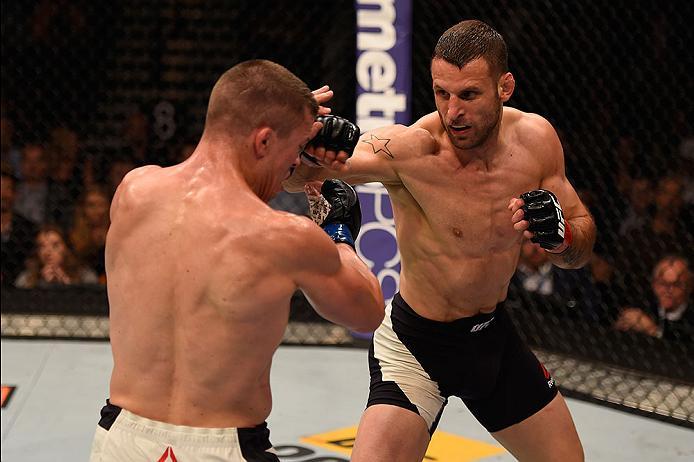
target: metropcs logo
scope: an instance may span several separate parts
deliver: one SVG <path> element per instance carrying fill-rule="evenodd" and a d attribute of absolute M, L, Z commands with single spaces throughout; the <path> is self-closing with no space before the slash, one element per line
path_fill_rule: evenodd
<path fill-rule="evenodd" d="M 396 92 L 395 85 L 398 74 L 398 66 L 393 56 L 393 50 L 398 42 L 396 23 L 396 0 L 357 0 L 357 55 L 356 74 L 359 87 L 356 105 L 357 123 L 363 132 L 385 125 L 395 124 L 396 114 L 407 110 L 407 98 L 405 94 Z M 399 64 L 409 70 L 409 62 Z"/>

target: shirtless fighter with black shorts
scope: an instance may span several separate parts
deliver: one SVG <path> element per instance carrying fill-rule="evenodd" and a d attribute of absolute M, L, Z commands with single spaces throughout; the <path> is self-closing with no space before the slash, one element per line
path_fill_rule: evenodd
<path fill-rule="evenodd" d="M 370 353 L 371 386 L 367 408 L 360 422 L 352 461 L 389 462 L 421 461 L 449 397 L 459 396 L 475 416 L 502 445 L 521 461 L 582 461 L 583 450 L 564 399 L 558 394 L 551 376 L 519 338 L 504 307 L 508 286 L 517 264 L 523 239 L 530 239 L 545 250 L 554 264 L 564 268 L 579 268 L 590 259 L 595 237 L 594 221 L 565 176 L 562 146 L 551 123 L 537 115 L 504 106 L 514 92 L 515 80 L 507 68 L 507 50 L 502 36 L 481 21 L 464 21 L 448 29 L 438 40 L 430 67 L 437 111 L 425 116 L 410 126 L 388 126 L 364 134 L 345 170 L 332 169 L 336 155 L 321 148 L 307 150 L 314 160 L 326 168 L 299 167 L 284 187 L 295 192 L 308 183 L 335 175 L 350 183 L 382 182 L 391 197 L 401 261 L 400 290 L 386 310 L 385 319 L 374 335 Z"/>

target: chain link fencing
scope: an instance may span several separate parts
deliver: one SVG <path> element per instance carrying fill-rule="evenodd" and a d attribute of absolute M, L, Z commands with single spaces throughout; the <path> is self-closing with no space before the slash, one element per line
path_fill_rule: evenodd
<path fill-rule="evenodd" d="M 694 343 L 691 268 L 678 260 L 693 262 L 694 150 L 690 77 L 693 7 L 687 1 L 657 3 L 515 0 L 457 2 L 429 0 L 413 2 L 412 47 L 412 111 L 415 119 L 434 110 L 429 69 L 430 57 L 439 34 L 463 18 L 478 18 L 502 32 L 509 48 L 509 65 L 518 85 L 509 105 L 545 116 L 556 128 L 564 145 L 567 174 L 599 225 L 595 259 L 581 271 L 565 271 L 548 265 L 542 254 L 525 247 L 509 292 L 508 305 L 522 335 L 553 373 L 565 393 L 694 426 Z M 2 337 L 108 338 L 108 310 L 104 291 L 103 236 L 108 224 L 108 204 L 116 185 L 129 169 L 146 164 L 172 165 L 188 156 L 200 136 L 209 89 L 222 71 L 247 58 L 267 58 L 283 64 L 315 88 L 327 82 L 335 91 L 332 113 L 355 118 L 356 11 L 353 2 L 293 2 L 280 8 L 271 0 L 241 1 L 163 0 L 154 2 L 40 0 L 2 3 L 2 160 L 3 166 Z M 35 246 L 36 231 L 51 222 L 75 255 L 69 278 L 83 285 L 65 289 L 41 286 Z M 292 317 L 284 343 L 363 345 L 365 340 L 319 319 L 299 292 L 292 301 Z M 302 195 L 282 194 L 272 201 L 271 206 L 305 215 L 307 203 Z M 12 209 L 10 233 L 4 223 Z"/>

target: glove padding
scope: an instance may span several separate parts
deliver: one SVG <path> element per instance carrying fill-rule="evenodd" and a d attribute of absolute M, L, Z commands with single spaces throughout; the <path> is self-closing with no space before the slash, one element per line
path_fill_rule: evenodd
<path fill-rule="evenodd" d="M 329 211 L 325 217 L 319 225 L 326 231 L 333 241 L 346 243 L 355 248 L 355 240 L 360 230 L 362 218 L 358 196 L 353 187 L 341 180 L 335 179 L 325 180 L 321 188 L 321 195 L 329 205 Z"/>
<path fill-rule="evenodd" d="M 556 196 L 550 191 L 541 189 L 531 191 L 521 194 L 520 198 L 525 202 L 522 208 L 524 211 L 524 219 L 529 222 L 528 230 L 534 234 L 530 241 L 538 244 L 546 250 L 556 252 L 565 250 L 571 243 L 571 231 L 569 225 L 565 221 L 562 209 Z"/>
<path fill-rule="evenodd" d="M 351 157 L 360 135 L 360 130 L 358 126 L 346 119 L 333 115 L 317 116 L 316 121 L 321 122 L 323 126 L 316 136 L 309 141 L 308 145 L 316 147 L 323 147 L 327 150 L 338 152 L 339 151 L 344 151 Z M 310 165 L 317 166 L 321 166 L 317 159 L 306 152 L 302 152 L 300 157 Z"/>

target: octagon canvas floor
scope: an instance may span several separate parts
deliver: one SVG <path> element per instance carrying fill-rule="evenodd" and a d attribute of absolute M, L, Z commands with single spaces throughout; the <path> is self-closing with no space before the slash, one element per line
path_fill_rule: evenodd
<path fill-rule="evenodd" d="M 86 461 L 88 457 L 99 410 L 108 394 L 108 381 L 112 363 L 109 344 L 103 342 L 17 340 L 3 339 L 1 343 L 1 375 L 3 391 L 1 458 L 4 462 L 27 461 Z M 276 354 L 272 374 L 274 408 L 268 421 L 272 440 L 282 460 L 297 462 L 321 461 L 330 462 L 347 461 L 358 421 L 367 396 L 368 374 L 365 350 L 324 347 L 281 347 Z M 596 405 L 568 399 L 569 405 L 585 448 L 586 460 L 599 462 L 640 461 L 684 462 L 694 460 L 694 431 Z M 452 399 L 445 411 L 426 458 L 440 462 L 505 461 L 514 460 L 475 420 L 459 400 Z"/>

